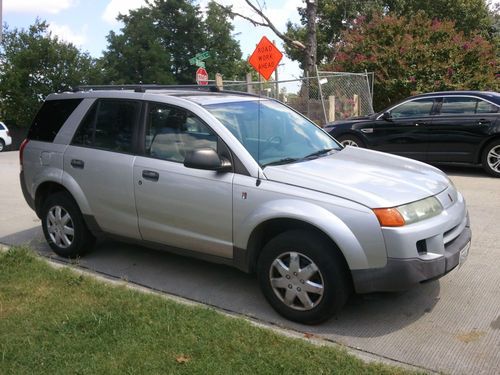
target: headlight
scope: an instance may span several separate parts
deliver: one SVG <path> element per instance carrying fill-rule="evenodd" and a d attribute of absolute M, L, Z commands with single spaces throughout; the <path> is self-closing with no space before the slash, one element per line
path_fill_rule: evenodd
<path fill-rule="evenodd" d="M 405 205 L 397 207 L 397 209 L 403 217 L 406 224 L 409 224 L 430 218 L 439 214 L 442 212 L 442 207 L 439 201 L 434 197 L 430 197 L 425 199 Z"/>
<path fill-rule="evenodd" d="M 441 213 L 443 208 L 438 200 L 434 197 L 430 197 L 425 199 L 408 204 L 392 208 L 383 208 L 373 209 L 373 210 L 379 221 L 381 226 L 396 227 L 414 223 L 423 220 L 436 216 Z"/>

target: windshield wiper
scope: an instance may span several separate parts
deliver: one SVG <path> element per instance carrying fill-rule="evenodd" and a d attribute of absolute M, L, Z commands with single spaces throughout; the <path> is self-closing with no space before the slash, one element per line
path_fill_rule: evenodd
<path fill-rule="evenodd" d="M 276 161 L 270 162 L 262 165 L 262 169 L 263 168 L 267 166 L 279 165 L 292 163 L 303 159 L 301 158 L 291 158 L 287 157 L 287 158 L 280 159 Z"/>
<path fill-rule="evenodd" d="M 303 157 L 302 159 L 306 159 L 317 156 L 322 156 L 320 155 L 326 154 L 334 150 L 338 150 L 335 148 L 328 148 L 330 149 L 325 149 L 317 151 Z"/>

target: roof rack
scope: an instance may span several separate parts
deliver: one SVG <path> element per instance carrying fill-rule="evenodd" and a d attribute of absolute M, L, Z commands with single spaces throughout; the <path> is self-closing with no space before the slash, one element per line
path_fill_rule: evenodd
<path fill-rule="evenodd" d="M 160 90 L 164 89 L 173 90 L 190 90 L 201 91 L 218 92 L 220 91 L 218 87 L 214 85 L 169 85 L 147 84 L 126 84 L 124 85 L 88 85 L 76 86 L 73 90 L 73 92 L 96 90 L 132 90 L 135 92 L 146 92 L 146 90 Z"/>

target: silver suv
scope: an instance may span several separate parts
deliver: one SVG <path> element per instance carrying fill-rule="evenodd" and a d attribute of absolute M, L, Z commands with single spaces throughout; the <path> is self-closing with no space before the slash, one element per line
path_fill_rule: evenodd
<path fill-rule="evenodd" d="M 328 134 L 309 120 L 279 102 L 246 94 L 161 86 L 99 87 L 49 95 L 36 117 L 20 150 L 22 168 L 21 182 L 26 200 L 41 219 L 45 237 L 56 254 L 67 257 L 80 256 L 91 248 L 96 238 L 102 234 L 234 266 L 246 272 L 256 272 L 263 294 L 276 310 L 289 319 L 305 323 L 317 323 L 326 319 L 343 306 L 351 292 L 396 291 L 442 276 L 464 261 L 469 251 L 471 236 L 468 214 L 464 200 L 447 177 L 437 169 L 413 160 L 369 150 L 341 146 Z"/>

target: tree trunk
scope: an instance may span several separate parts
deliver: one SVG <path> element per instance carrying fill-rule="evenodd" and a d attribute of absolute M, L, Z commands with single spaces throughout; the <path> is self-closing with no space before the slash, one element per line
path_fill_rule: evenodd
<path fill-rule="evenodd" d="M 306 46 L 304 60 L 304 67 L 306 72 L 308 72 L 310 77 L 315 75 L 315 69 L 317 53 L 317 30 L 316 26 L 317 12 L 317 0 L 306 0 L 307 33 Z"/>

